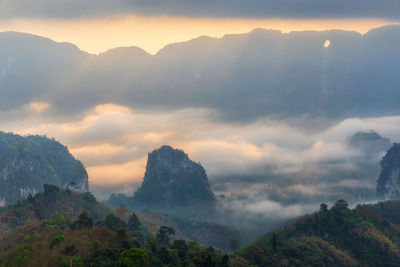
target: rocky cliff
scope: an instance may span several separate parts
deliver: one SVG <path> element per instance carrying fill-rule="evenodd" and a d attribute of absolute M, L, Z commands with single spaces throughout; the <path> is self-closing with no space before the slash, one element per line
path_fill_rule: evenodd
<path fill-rule="evenodd" d="M 53 184 L 62 187 L 69 187 L 81 192 L 88 192 L 88 176 L 86 171 L 82 164 L 71 155 L 66 147 L 53 139 L 41 136 L 30 136 L 24 137 L 9 133 L 0 132 L 0 204 L 10 204 L 28 196 L 29 194 L 33 195 L 42 190 L 44 184 Z"/>
<path fill-rule="evenodd" d="M 145 176 L 141 186 L 134 195 L 134 203 L 150 207 L 166 207 L 166 208 L 199 206 L 210 205 L 214 203 L 215 199 L 209 183 L 204 169 L 201 165 L 190 160 L 187 154 L 180 150 L 174 149 L 168 146 L 164 146 L 155 150 L 149 154 L 147 163 Z"/>
<path fill-rule="evenodd" d="M 382 169 L 378 179 L 377 192 L 378 196 L 383 197 L 387 199 L 396 199 L 400 198 L 400 143 L 395 143 L 387 152 L 381 161 L 381 165 Z"/>

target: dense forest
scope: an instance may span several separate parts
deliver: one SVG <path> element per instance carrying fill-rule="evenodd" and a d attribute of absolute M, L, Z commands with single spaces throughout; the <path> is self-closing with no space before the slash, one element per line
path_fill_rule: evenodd
<path fill-rule="evenodd" d="M 98 202 L 90 192 L 81 193 L 45 184 L 43 192 L 0 209 L 1 230 L 0 245 L 0 266 L 205 266 L 358 266 L 400 266 L 400 202 L 395 200 L 363 205 L 350 210 L 346 201 L 340 200 L 329 209 L 326 204 L 321 204 L 318 212 L 301 217 L 296 221 L 266 235 L 251 244 L 241 249 L 238 241 L 233 239 L 229 241 L 229 247 L 221 250 L 196 240 L 200 240 L 199 236 L 188 236 L 188 233 L 193 233 L 226 236 L 232 235 L 224 227 L 150 211 L 132 211 L 122 207 L 112 209 Z"/>
<path fill-rule="evenodd" d="M 346 201 L 340 200 L 329 210 L 326 204 L 322 204 L 319 212 L 301 217 L 294 223 L 272 232 L 241 250 L 240 254 L 253 264 L 259 266 L 400 266 L 400 228 L 399 224 L 400 201 L 392 201 L 382 202 L 372 205 L 359 205 L 354 209 L 348 209 Z"/>
<path fill-rule="evenodd" d="M 232 233 L 228 228 L 214 224 L 191 220 L 148 211 L 137 212 L 129 211 L 123 207 L 113 210 L 98 202 L 90 192 L 80 193 L 50 185 L 44 185 L 44 191 L 20 201 L 13 205 L 5 206 L 0 209 L 1 232 L 0 243 L 0 257 L 2 266 L 72 266 L 119 266 L 249 266 L 245 259 L 236 254 L 227 254 L 211 246 L 205 246 L 193 240 L 203 240 L 202 244 L 213 242 L 237 252 L 240 244 L 235 240 L 225 241 Z M 207 239 L 207 235 L 215 237 L 211 240 Z M 191 238 L 185 235 L 191 233 Z"/>

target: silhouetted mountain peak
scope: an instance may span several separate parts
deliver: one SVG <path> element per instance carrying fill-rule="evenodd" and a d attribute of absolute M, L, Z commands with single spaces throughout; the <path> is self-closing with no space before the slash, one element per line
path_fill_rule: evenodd
<path fill-rule="evenodd" d="M 141 188 L 134 194 L 134 201 L 146 206 L 172 207 L 185 207 L 195 205 L 207 205 L 214 201 L 214 197 L 209 184 L 205 170 L 201 165 L 190 160 L 188 156 L 184 151 L 173 148 L 169 146 L 163 146 L 150 153 L 149 152 L 145 176 Z"/>

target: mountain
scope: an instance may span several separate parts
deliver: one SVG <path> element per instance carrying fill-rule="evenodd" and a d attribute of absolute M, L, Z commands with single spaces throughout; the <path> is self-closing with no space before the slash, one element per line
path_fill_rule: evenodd
<path fill-rule="evenodd" d="M 372 130 L 368 132 L 366 132 L 358 131 L 348 139 L 348 144 L 354 148 L 358 149 L 365 153 L 369 155 L 373 155 L 382 152 L 386 152 L 392 145 L 391 141 L 387 138 L 382 137 L 381 135 L 376 132 Z"/>
<path fill-rule="evenodd" d="M 378 266 L 400 266 L 400 232 L 399 223 L 400 201 L 382 202 L 375 204 L 358 206 L 354 209 L 348 209 L 346 201 L 340 200 L 330 209 L 323 203 L 319 212 L 301 217 L 294 223 L 277 230 L 261 238 L 241 251 L 241 255 L 257 266 Z"/>
<path fill-rule="evenodd" d="M 381 162 L 381 172 L 378 179 L 377 188 L 377 194 L 382 197 L 389 199 L 393 199 L 400 198 L 400 143 L 395 143 L 387 152 L 383 158 Z"/>
<path fill-rule="evenodd" d="M 140 109 L 170 109 L 198 107 L 219 111 L 223 118 L 231 120 L 253 120 L 267 116 L 287 117 L 304 115 L 341 118 L 357 116 L 374 116 L 398 114 L 400 106 L 398 102 L 400 80 L 396 71 L 400 66 L 400 25 L 376 28 L 363 35 L 356 32 L 335 30 L 329 31 L 307 31 L 284 33 L 279 31 L 258 29 L 246 34 L 225 35 L 221 38 L 200 37 L 189 41 L 168 45 L 155 55 L 150 55 L 135 47 L 113 49 L 99 55 L 90 55 L 79 50 L 71 44 L 57 43 L 46 38 L 13 32 L 0 33 L 0 93 L 4 96 L 0 100 L 0 110 L 17 109 L 38 99 L 51 104 L 55 114 L 67 114 L 83 112 L 99 104 L 114 103 Z M 331 42 L 329 47 L 323 47 L 327 39 Z"/>
<path fill-rule="evenodd" d="M 0 132 L 0 198 L 3 205 L 14 203 L 18 200 L 25 198 L 29 195 L 33 195 L 42 190 L 44 184 L 53 184 L 62 187 L 70 186 L 76 190 L 83 192 L 88 191 L 88 175 L 82 163 L 74 158 L 69 152 L 66 146 L 53 139 L 49 139 L 44 136 L 27 136 L 25 137 L 10 133 Z"/>
<path fill-rule="evenodd" d="M 46 97 L 57 98 L 64 88 L 59 82 L 70 77 L 76 76 L 88 55 L 77 48 L 76 46 L 69 43 L 57 43 L 49 39 L 34 35 L 14 32 L 2 32 L 0 35 L 0 71 L 1 75 L 0 84 L 0 91 L 2 96 L 0 99 L 0 111 L 11 109 L 25 105 L 37 99 L 46 101 Z"/>
<path fill-rule="evenodd" d="M 174 149 L 169 146 L 164 146 L 149 153 L 147 163 L 145 175 L 141 186 L 134 194 L 132 201 L 133 205 L 140 207 L 157 208 L 165 209 L 203 207 L 212 207 L 215 203 L 215 198 L 210 186 L 205 170 L 201 165 L 190 160 L 187 154 L 180 150 Z"/>

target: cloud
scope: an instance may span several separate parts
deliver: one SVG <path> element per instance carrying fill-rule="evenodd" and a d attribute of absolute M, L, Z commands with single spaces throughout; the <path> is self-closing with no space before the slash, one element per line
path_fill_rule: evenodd
<path fill-rule="evenodd" d="M 40 112 L 31 112 L 32 107 L 38 105 L 34 103 L 13 111 L 14 117 L 2 121 L 2 130 L 13 131 L 22 134 L 44 134 L 55 138 L 68 146 L 72 154 L 83 162 L 88 171 L 90 190 L 100 199 L 107 199 L 111 193 L 123 193 L 129 196 L 140 186 L 145 172 L 147 153 L 165 144 L 184 150 L 193 161 L 200 162 L 205 168 L 213 189 L 218 198 L 222 214 L 218 221 L 229 225 L 240 220 L 243 227 L 247 227 L 257 235 L 269 230 L 283 221 L 317 210 L 322 201 L 331 205 L 338 199 L 343 198 L 352 203 L 375 199 L 375 181 L 379 171 L 379 159 L 381 154 L 366 154 L 361 150 L 347 145 L 348 138 L 358 131 L 366 131 L 372 129 L 394 141 L 400 140 L 399 128 L 400 116 L 372 118 L 350 118 L 338 121 L 324 122 L 323 118 L 316 118 L 314 123 L 310 118 L 301 117 L 286 119 L 274 119 L 267 117 L 251 122 L 228 122 L 215 119 L 215 111 L 202 108 L 181 109 L 166 111 L 145 111 L 110 103 L 95 106 L 80 116 L 64 118 L 61 122 L 57 117 L 52 118 L 45 109 Z M 0 119 L 7 118 L 8 112 L 0 112 Z M 303 127 L 319 123 L 325 127 Z"/>
<path fill-rule="evenodd" d="M 334 18 L 374 18 L 399 19 L 400 4 L 396 1 L 373 1 L 353 0 L 347 1 L 343 0 L 331 1 L 307 0 L 296 1 L 284 0 L 245 1 L 235 0 L 206 1 L 186 0 L 157 0 L 153 1 L 133 0 L 116 0 L 112 1 L 102 0 L 88 0 L 83 2 L 76 0 L 59 0 L 55 1 L 43 0 L 38 0 L 34 2 L 27 0 L 2 0 L 0 4 L 0 18 L 14 18 L 18 17 L 29 18 L 57 18 L 62 19 L 71 18 L 115 16 L 121 14 L 131 13 L 150 16 L 171 16 L 194 17 L 229 17 L 252 18 Z"/>
<path fill-rule="evenodd" d="M 364 159 L 363 152 L 347 145 L 348 138 L 358 131 L 373 129 L 395 141 L 400 139 L 399 128 L 395 125 L 400 125 L 400 117 L 361 118 L 349 118 L 322 129 L 317 128 L 313 130 L 291 125 L 291 120 L 275 120 L 268 118 L 246 123 L 222 123 L 214 119 L 214 111 L 203 109 L 184 109 L 167 112 L 152 112 L 136 111 L 128 107 L 114 104 L 97 105 L 83 116 L 63 121 L 56 119 L 49 119 L 47 113 L 27 113 L 23 110 L 29 109 L 30 105 L 14 112 L 22 116 L 17 120 L 4 120 L 3 130 L 15 131 L 21 134 L 44 134 L 54 137 L 68 145 L 70 151 L 88 167 L 92 185 L 105 187 L 112 183 L 138 183 L 144 174 L 145 161 L 142 159 L 151 151 L 165 143 L 184 150 L 192 159 L 203 164 L 213 183 L 235 183 L 235 177 L 240 176 L 239 183 L 260 184 L 278 186 L 288 194 L 312 195 L 315 191 L 321 192 L 336 185 L 344 188 L 367 187 L 371 188 L 375 181 L 374 173 L 379 169 L 378 161 L 381 154 L 370 155 Z M 364 170 L 359 166 L 359 162 L 376 163 L 375 172 L 368 168 Z M 0 113 L 0 118 L 7 117 L 7 113 Z M 313 183 L 320 188 L 309 187 Z M 298 117 L 297 122 L 304 120 Z M 114 177 L 112 170 L 116 173 Z"/>

